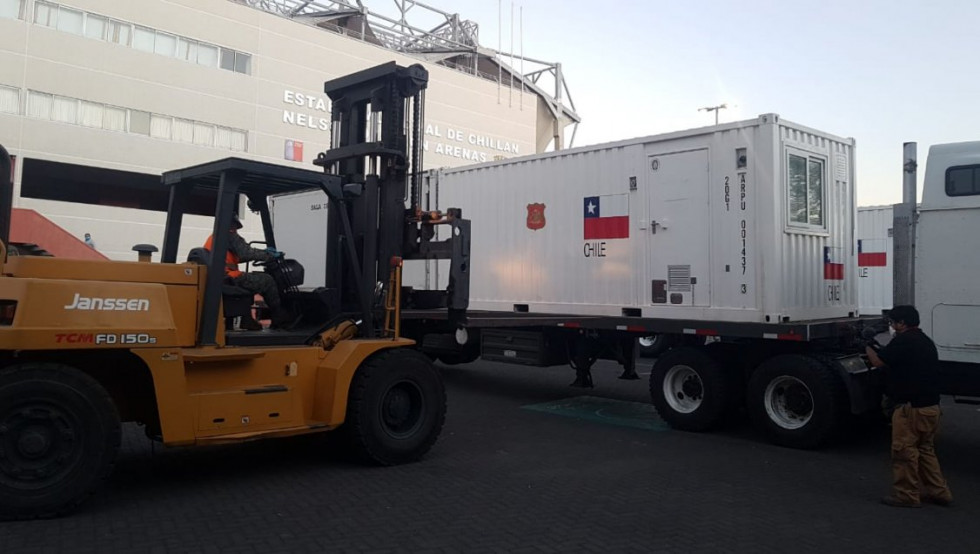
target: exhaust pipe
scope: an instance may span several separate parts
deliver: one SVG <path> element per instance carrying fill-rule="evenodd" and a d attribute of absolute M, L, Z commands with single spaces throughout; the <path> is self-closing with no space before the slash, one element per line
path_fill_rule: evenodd
<path fill-rule="evenodd" d="M 893 205 L 893 247 L 894 255 L 893 278 L 893 305 L 915 304 L 914 280 L 915 272 L 915 251 L 917 212 L 917 144 L 914 142 L 904 143 L 903 168 L 903 203 Z"/>

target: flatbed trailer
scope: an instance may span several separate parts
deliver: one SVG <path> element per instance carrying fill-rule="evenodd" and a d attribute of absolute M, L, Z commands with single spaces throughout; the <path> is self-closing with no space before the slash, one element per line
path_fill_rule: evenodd
<path fill-rule="evenodd" d="M 650 396 L 660 415 L 675 428 L 693 431 L 706 431 L 719 426 L 744 407 L 755 422 L 776 443 L 799 448 L 814 448 L 831 439 L 852 416 L 871 412 L 879 407 L 880 390 L 862 355 L 866 338 L 887 330 L 881 317 L 857 317 L 774 323 L 687 320 L 470 310 L 463 321 L 451 321 L 443 310 L 408 309 L 402 313 L 406 336 L 414 338 L 428 356 L 454 366 L 479 359 L 532 366 L 570 365 L 577 372 L 572 386 L 594 387 L 590 368 L 599 359 L 614 360 L 623 367 L 621 379 L 637 379 L 637 338 L 655 333 L 669 338 L 670 348 L 655 361 L 650 378 Z"/>

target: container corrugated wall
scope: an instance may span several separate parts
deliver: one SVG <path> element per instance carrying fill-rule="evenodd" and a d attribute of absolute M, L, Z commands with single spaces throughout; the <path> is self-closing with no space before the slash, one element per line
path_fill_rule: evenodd
<path fill-rule="evenodd" d="M 472 221 L 471 305 L 479 307 L 482 302 L 504 302 L 508 304 L 536 304 L 633 306 L 636 302 L 633 283 L 637 276 L 631 263 L 631 253 L 625 245 L 616 252 L 606 252 L 606 263 L 571 266 L 581 258 L 582 219 L 568 214 L 582 214 L 582 198 L 600 193 L 612 183 L 626 183 L 631 173 L 637 145 L 583 151 L 504 164 L 479 165 L 469 169 L 449 170 L 442 175 L 439 190 L 440 207 L 462 206 L 464 216 Z M 529 209 L 540 209 L 546 227 L 538 231 L 528 230 Z M 509 307 L 496 304 L 496 309 Z"/>
<path fill-rule="evenodd" d="M 889 206 L 881 206 L 859 207 L 858 214 L 856 238 L 859 250 L 858 259 L 858 290 L 860 312 L 865 315 L 876 315 L 893 306 L 893 207 Z"/>
<path fill-rule="evenodd" d="M 791 219 L 790 192 L 786 189 L 781 212 L 786 220 L 783 227 L 780 256 L 781 261 L 781 301 L 777 311 L 766 306 L 766 312 L 775 312 L 792 320 L 840 317 L 857 311 L 856 254 L 853 240 L 855 224 L 854 145 L 829 138 L 816 132 L 788 123 L 779 127 L 781 143 L 780 154 L 782 178 L 790 186 L 790 156 L 798 156 L 807 160 L 808 174 L 808 185 L 813 186 L 814 163 L 824 163 L 823 224 L 796 224 Z"/>

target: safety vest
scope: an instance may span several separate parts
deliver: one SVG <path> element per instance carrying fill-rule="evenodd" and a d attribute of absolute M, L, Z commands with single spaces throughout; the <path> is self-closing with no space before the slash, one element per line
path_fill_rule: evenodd
<path fill-rule="evenodd" d="M 239 261 L 239 257 L 230 250 L 227 250 L 225 258 L 225 272 L 228 277 L 235 278 L 242 275 L 242 271 L 238 269 Z M 208 237 L 205 243 L 204 248 L 210 252 L 213 252 L 213 235 Z"/>

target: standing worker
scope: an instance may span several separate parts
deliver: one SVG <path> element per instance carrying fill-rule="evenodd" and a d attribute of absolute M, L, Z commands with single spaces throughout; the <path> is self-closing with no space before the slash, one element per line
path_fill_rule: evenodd
<path fill-rule="evenodd" d="M 272 276 L 263 272 L 243 272 L 238 269 L 238 264 L 249 261 L 257 261 L 268 262 L 276 258 L 282 257 L 282 253 L 273 248 L 257 249 L 250 247 L 242 236 L 237 233 L 243 226 L 237 214 L 235 214 L 231 224 L 228 247 L 225 258 L 225 269 L 226 277 L 231 283 L 252 293 L 261 295 L 271 311 L 272 323 L 273 327 L 280 327 L 289 320 L 281 305 L 278 288 Z M 251 317 L 247 319 L 243 318 L 242 326 L 248 330 L 257 330 L 262 329 L 261 325 Z M 213 234 L 206 241 L 204 247 L 208 252 L 213 252 Z"/>
<path fill-rule="evenodd" d="M 878 351 L 868 345 L 866 352 L 873 367 L 882 369 L 885 382 L 886 394 L 895 406 L 892 416 L 892 436 L 891 451 L 893 475 L 893 493 L 880 500 L 886 505 L 898 507 L 919 507 L 923 501 L 944 506 L 952 505 L 952 495 L 940 468 L 934 447 L 934 440 L 939 430 L 941 413 L 939 405 L 938 353 L 934 343 L 919 327 L 920 319 L 918 311 L 912 305 L 900 305 L 887 312 L 887 321 L 896 333 L 892 341 Z"/>

